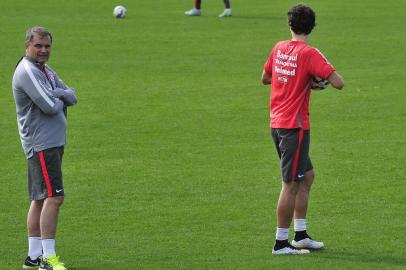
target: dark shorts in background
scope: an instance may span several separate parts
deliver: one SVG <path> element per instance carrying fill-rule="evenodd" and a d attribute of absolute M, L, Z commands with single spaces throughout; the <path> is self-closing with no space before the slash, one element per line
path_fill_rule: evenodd
<path fill-rule="evenodd" d="M 310 130 L 294 129 L 286 129 L 272 128 L 271 131 L 273 140 L 275 144 L 280 160 L 280 164 L 283 181 L 287 182 L 294 181 L 300 181 L 304 179 L 304 173 L 313 169 L 313 167 L 309 156 L 310 136 Z"/>
<path fill-rule="evenodd" d="M 62 159 L 64 151 L 64 146 L 44 150 L 39 152 L 34 152 L 34 154 L 28 161 L 28 191 L 30 200 L 41 200 L 49 197 L 62 196 L 64 195 L 62 174 Z"/>

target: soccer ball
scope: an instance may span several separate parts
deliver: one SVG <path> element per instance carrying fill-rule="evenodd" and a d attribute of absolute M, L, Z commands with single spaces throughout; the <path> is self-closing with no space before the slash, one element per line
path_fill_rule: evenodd
<path fill-rule="evenodd" d="M 116 6 L 113 11 L 113 15 L 117 18 L 124 18 L 126 16 L 127 12 L 126 8 L 125 7 L 120 5 L 121 6 Z"/>
<path fill-rule="evenodd" d="M 318 77 L 313 77 L 311 88 L 313 90 L 324 90 L 330 83 L 329 81 Z"/>

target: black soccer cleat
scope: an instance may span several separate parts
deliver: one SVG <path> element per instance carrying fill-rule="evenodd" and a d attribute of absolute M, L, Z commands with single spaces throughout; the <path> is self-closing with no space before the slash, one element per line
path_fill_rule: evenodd
<path fill-rule="evenodd" d="M 42 256 L 39 256 L 37 259 L 33 260 L 28 256 L 27 256 L 25 260 L 23 265 L 23 269 L 38 269 L 38 267 L 39 267 Z"/>

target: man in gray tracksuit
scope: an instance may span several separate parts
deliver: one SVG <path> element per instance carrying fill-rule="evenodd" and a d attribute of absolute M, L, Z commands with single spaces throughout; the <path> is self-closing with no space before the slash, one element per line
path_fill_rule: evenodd
<path fill-rule="evenodd" d="M 27 269 L 38 267 L 42 270 L 66 270 L 64 264 L 60 262 L 55 251 L 55 238 L 59 209 L 63 202 L 64 196 L 61 165 L 64 148 L 66 141 L 67 107 L 77 104 L 75 91 L 67 86 L 46 63 L 50 56 L 52 41 L 52 35 L 48 30 L 42 27 L 33 27 L 27 31 L 25 43 L 26 56 L 22 58 L 16 67 L 12 83 L 13 93 L 16 105 L 18 127 L 22 145 L 28 162 L 28 189 L 31 202 L 27 220 L 29 248 L 28 255 L 22 268 Z"/>

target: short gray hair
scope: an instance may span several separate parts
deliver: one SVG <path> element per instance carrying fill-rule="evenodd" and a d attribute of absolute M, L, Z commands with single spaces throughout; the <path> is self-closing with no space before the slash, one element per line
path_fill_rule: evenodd
<path fill-rule="evenodd" d="M 44 27 L 39 26 L 35 26 L 27 30 L 26 34 L 26 38 L 25 41 L 27 42 L 31 42 L 35 34 L 39 35 L 42 38 L 48 36 L 50 37 L 52 43 L 52 34 Z"/>

